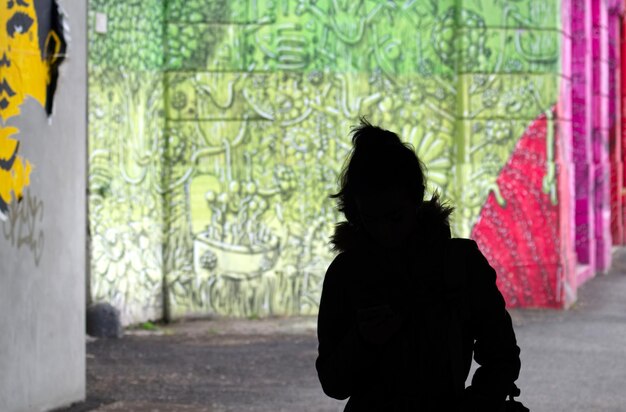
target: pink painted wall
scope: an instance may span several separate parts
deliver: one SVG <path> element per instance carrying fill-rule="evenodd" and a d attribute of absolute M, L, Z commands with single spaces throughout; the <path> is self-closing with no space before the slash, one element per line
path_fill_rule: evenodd
<path fill-rule="evenodd" d="M 610 196 L 611 202 L 611 233 L 613 245 L 620 245 L 624 243 L 624 219 L 622 211 L 623 205 L 622 197 L 623 179 L 623 172 L 621 132 L 621 77 L 621 15 L 623 8 L 623 1 L 613 0 L 609 8 L 609 125 L 609 148 L 611 172 Z"/>
<path fill-rule="evenodd" d="M 621 198 L 622 204 L 621 215 L 622 213 L 622 221 L 626 223 L 626 167 L 624 167 L 624 161 L 626 153 L 626 68 L 620 71 L 620 92 L 618 100 L 620 116 L 619 122 L 620 126 L 620 134 L 616 137 L 620 142 L 622 153 L 617 154 L 618 167 L 621 169 L 622 186 L 618 194 Z M 623 12 L 625 7 L 622 3 L 622 14 L 620 17 L 620 67 L 626 66 L 626 29 L 626 17 Z M 626 243 L 626 233 L 624 233 L 623 243 Z"/>
<path fill-rule="evenodd" d="M 576 301 L 578 287 L 596 274 L 608 271 L 611 261 L 611 249 L 614 243 L 622 243 L 623 224 L 621 196 L 623 186 L 622 145 L 618 138 L 621 122 L 617 122 L 619 87 L 619 51 L 621 2 L 604 0 L 566 0 L 561 2 L 561 40 L 559 98 L 553 113 L 545 112 L 530 122 L 506 165 L 501 170 L 496 183 L 507 202 L 507 208 L 500 207 L 494 194 L 490 195 L 472 232 L 472 236 L 499 273 L 499 286 L 509 305 L 523 307 L 567 307 Z M 554 135 L 554 159 L 558 172 L 558 202 L 552 203 L 540 189 L 546 164 L 553 160 L 549 149 Z M 506 242 L 515 238 L 515 246 Z M 611 233 L 612 223 L 616 234 Z"/>
<path fill-rule="evenodd" d="M 591 204 L 593 171 L 592 166 L 591 135 L 592 121 L 592 81 L 592 52 L 591 35 L 592 31 L 591 8 L 591 0 L 573 0 L 571 4 L 572 60 L 571 72 L 572 78 L 572 101 L 573 151 L 575 196 L 575 248 L 578 262 L 580 266 L 577 283 L 580 284 L 592 276 L 595 265 L 594 218 L 594 211 Z"/>
<path fill-rule="evenodd" d="M 577 286 L 581 284 L 599 272 L 607 272 L 611 262 L 611 249 L 614 244 L 622 244 L 624 239 L 624 224 L 622 190 L 624 179 L 622 161 L 621 121 L 617 122 L 617 115 L 620 111 L 620 47 L 622 2 L 618 0 L 571 0 L 571 47 L 567 46 L 567 40 L 564 34 L 563 62 L 571 61 L 572 160 L 573 164 L 575 249 L 577 262 Z M 571 50 L 571 57 L 565 56 L 566 50 Z M 562 95 L 560 99 L 568 99 Z"/>
<path fill-rule="evenodd" d="M 593 116 L 592 121 L 593 175 L 594 179 L 593 204 L 595 222 L 596 262 L 597 271 L 604 272 L 610 267 L 612 241 L 610 230 L 611 213 L 610 202 L 609 120 L 609 38 L 608 15 L 608 0 L 592 0 L 592 39 L 593 79 L 592 94 Z"/>
<path fill-rule="evenodd" d="M 577 259 L 575 247 L 576 242 L 575 221 L 575 206 L 576 202 L 575 193 L 575 168 L 573 158 L 573 133 L 572 110 L 573 105 L 572 52 L 572 5 L 570 0 L 561 2 L 562 35 L 561 40 L 561 79 L 558 102 L 555 110 L 557 119 L 556 130 L 556 138 L 555 157 L 558 173 L 558 188 L 559 240 L 559 254 L 561 263 L 557 277 L 557 285 L 556 296 L 563 307 L 568 307 L 577 300 L 577 276 L 576 269 Z"/>

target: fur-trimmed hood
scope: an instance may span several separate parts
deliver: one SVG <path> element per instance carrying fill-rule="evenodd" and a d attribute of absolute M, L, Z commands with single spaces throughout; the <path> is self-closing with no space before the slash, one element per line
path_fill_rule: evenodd
<path fill-rule="evenodd" d="M 439 201 L 438 197 L 434 197 L 429 201 L 425 201 L 420 208 L 418 212 L 418 227 L 420 237 L 423 241 L 442 240 L 449 239 L 451 235 L 449 220 L 452 209 Z M 343 252 L 357 248 L 361 242 L 367 242 L 367 240 L 358 228 L 346 221 L 343 221 L 336 224 L 334 233 L 331 238 L 331 242 L 334 251 Z"/>

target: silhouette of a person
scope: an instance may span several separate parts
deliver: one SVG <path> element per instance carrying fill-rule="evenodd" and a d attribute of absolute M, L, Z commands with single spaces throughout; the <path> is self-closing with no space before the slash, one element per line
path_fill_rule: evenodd
<path fill-rule="evenodd" d="M 350 398 L 344 411 L 364 412 L 425 411 L 503 411 L 506 396 L 514 390 L 520 367 L 519 348 L 504 300 L 496 285 L 496 274 L 472 240 L 451 238 L 448 218 L 453 209 L 441 204 L 437 196 L 424 202 L 425 180 L 422 165 L 410 145 L 404 144 L 395 133 L 373 126 L 363 120 L 352 132 L 353 151 L 341 175 L 339 193 L 332 195 L 347 220 L 336 225 L 332 243 L 338 254 L 327 270 L 318 314 L 318 356 L 316 366 L 323 390 L 329 396 L 341 400 Z M 471 366 L 472 354 L 479 365 L 468 388 L 464 386 Z"/>

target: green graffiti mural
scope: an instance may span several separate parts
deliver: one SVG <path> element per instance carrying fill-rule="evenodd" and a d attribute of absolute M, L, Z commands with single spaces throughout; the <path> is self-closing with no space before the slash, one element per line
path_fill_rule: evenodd
<path fill-rule="evenodd" d="M 140 2 L 90 1 L 92 23 L 96 12 L 108 14 L 109 34 L 90 33 L 90 75 L 91 217 L 94 295 L 125 307 L 133 320 L 164 308 L 173 317 L 197 312 L 242 316 L 316 313 L 324 272 L 333 256 L 327 243 L 335 222 L 341 219 L 327 195 L 336 191 L 336 179 L 350 147 L 348 131 L 364 114 L 371 122 L 396 131 L 413 146 L 427 166 L 431 192 L 437 190 L 458 207 L 453 227 L 457 235 L 468 236 L 489 193 L 495 193 L 501 206 L 506 205 L 495 180 L 530 121 L 554 105 L 558 95 L 559 31 L 558 2 L 475 0 L 462 2 L 425 0 L 400 2 L 358 1 L 219 1 L 179 0 Z"/>
<path fill-rule="evenodd" d="M 147 318 L 155 319 L 162 317 L 162 299 L 163 199 L 162 162 L 164 122 L 163 109 L 162 65 L 163 56 L 161 42 L 163 27 L 163 14 L 161 1 L 118 1 L 93 0 L 88 3 L 90 24 L 88 69 L 89 73 L 89 227 L 91 242 L 91 291 L 94 301 L 109 301 L 121 309 L 123 320 L 127 323 Z M 97 33 L 95 29 L 96 12 L 107 16 L 106 33 Z"/>

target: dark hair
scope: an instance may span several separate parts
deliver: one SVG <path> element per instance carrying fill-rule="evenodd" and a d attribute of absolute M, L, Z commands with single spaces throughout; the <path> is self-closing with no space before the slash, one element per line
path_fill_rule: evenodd
<path fill-rule="evenodd" d="M 365 118 L 360 118 L 360 124 L 351 129 L 353 147 L 339 176 L 340 189 L 338 193 L 332 194 L 331 198 L 338 199 L 338 210 L 344 214 L 349 224 L 358 225 L 356 199 L 361 195 L 389 188 L 398 188 L 409 195 L 414 200 L 417 208 L 423 204 L 426 184 L 423 165 L 410 144 L 402 142 L 398 135 L 392 132 L 370 124 Z"/>

